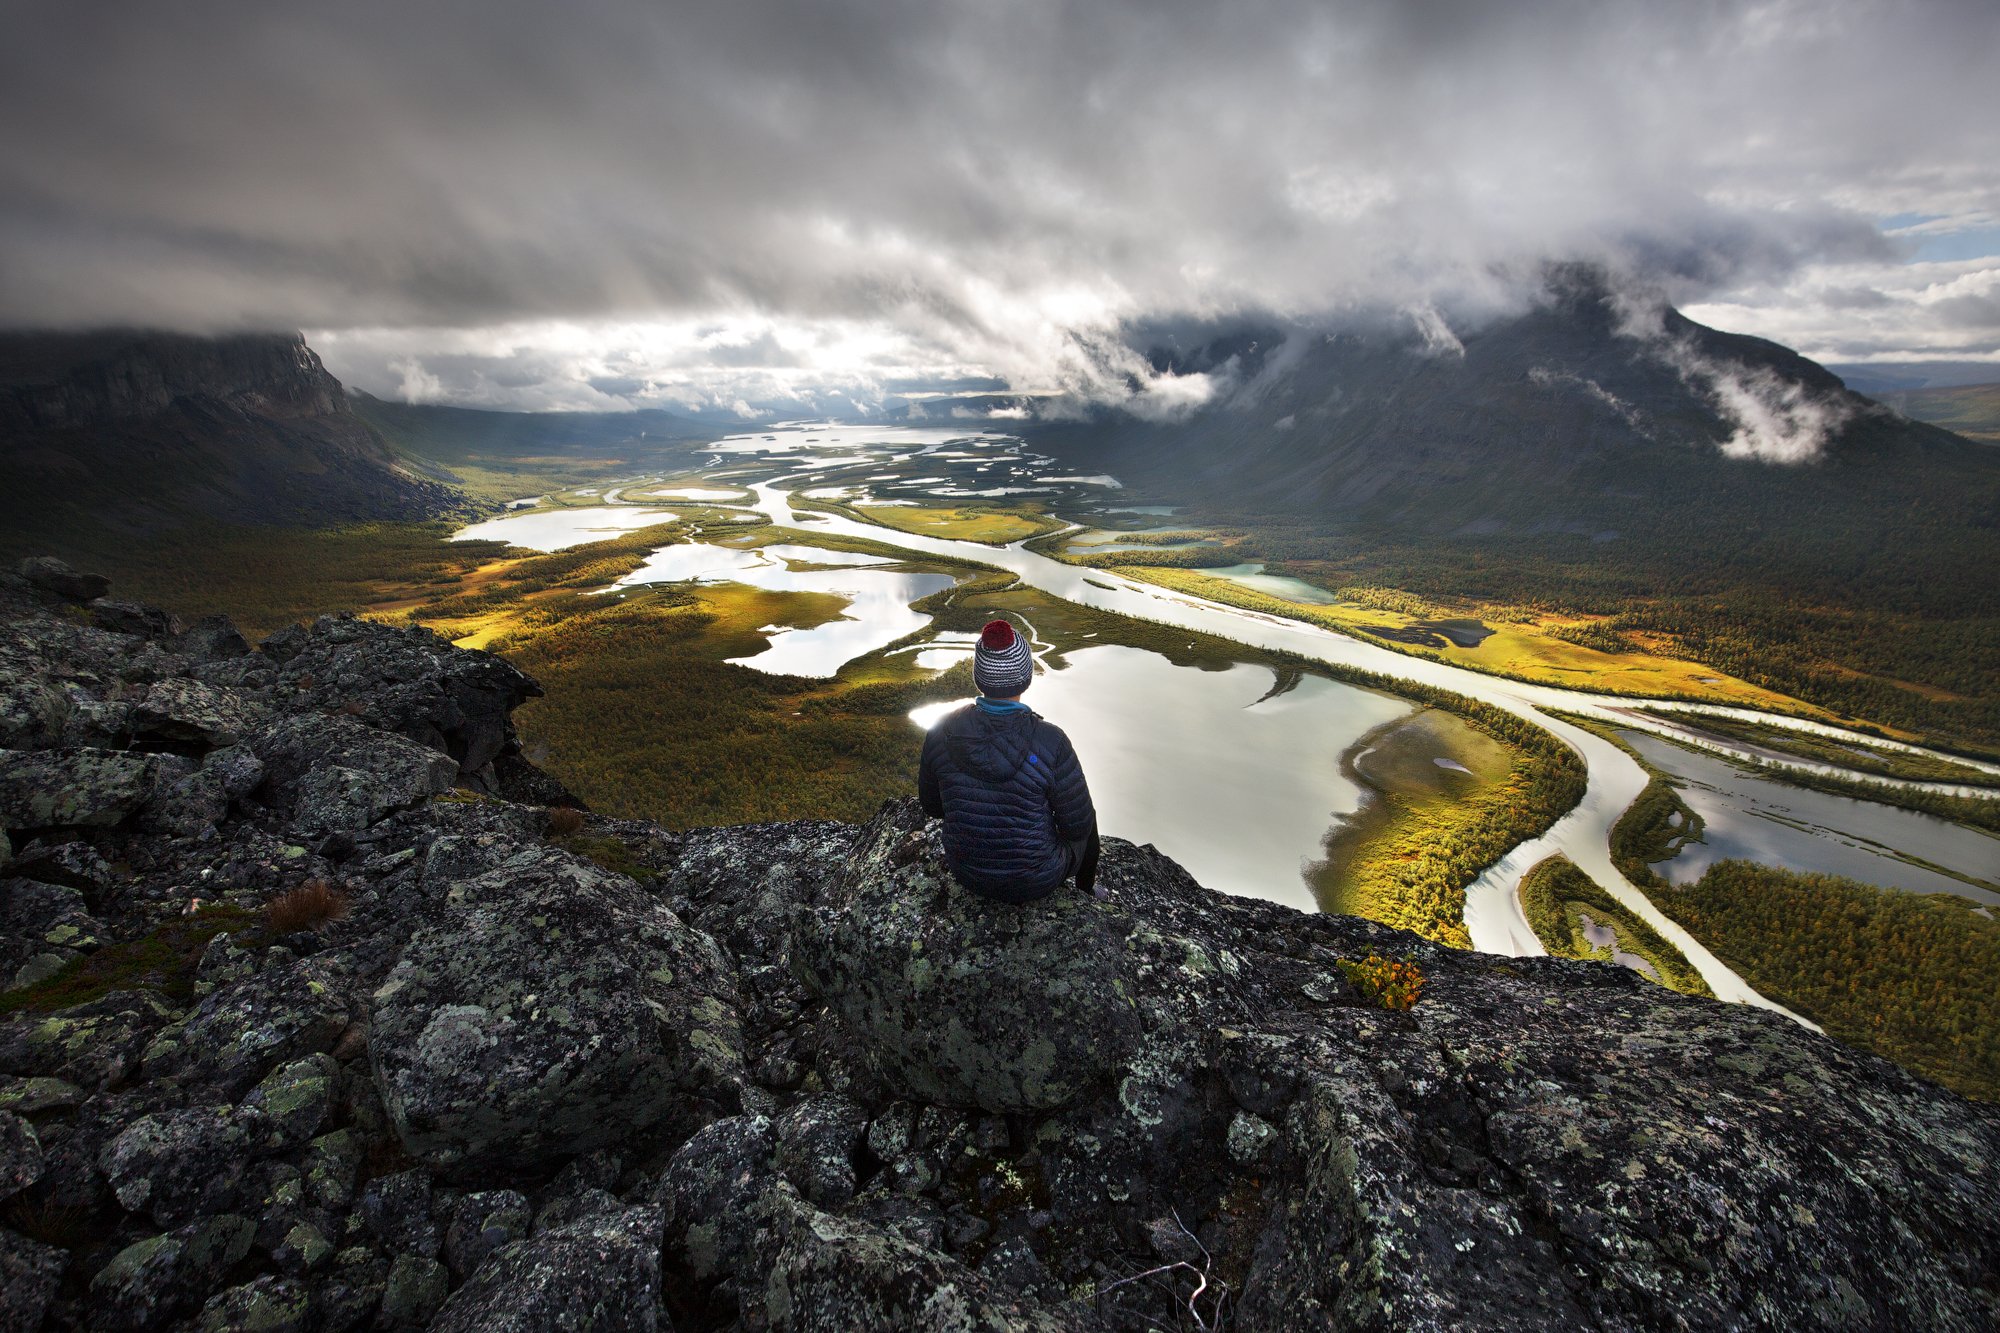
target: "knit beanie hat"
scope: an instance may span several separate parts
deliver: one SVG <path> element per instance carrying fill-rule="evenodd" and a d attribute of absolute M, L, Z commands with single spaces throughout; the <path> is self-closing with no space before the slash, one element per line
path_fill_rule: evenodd
<path fill-rule="evenodd" d="M 982 695 L 991 698 L 1009 698 L 1022 693 L 1031 682 L 1033 671 L 1033 660 L 1026 641 L 1018 636 L 1009 621 L 997 619 L 985 624 L 974 652 L 973 672 L 976 685 Z"/>

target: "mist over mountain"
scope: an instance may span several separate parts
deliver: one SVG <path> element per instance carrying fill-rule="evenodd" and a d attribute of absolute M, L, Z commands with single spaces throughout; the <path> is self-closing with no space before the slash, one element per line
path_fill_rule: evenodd
<path fill-rule="evenodd" d="M 1930 520 L 1948 519 L 1992 533 L 1989 506 L 2000 492 L 2000 459 L 1951 433 L 1907 418 L 1849 389 L 1828 370 L 1771 341 L 1707 329 L 1668 307 L 1636 305 L 1585 270 L 1555 270 L 1542 300 L 1528 312 L 1456 331 L 1441 319 L 1389 319 L 1334 330 L 1254 328 L 1145 348 L 1148 363 L 1212 381 L 1210 401 L 1165 421 L 1102 409 L 1035 428 L 1036 439 L 1079 465 L 1111 470 L 1130 484 L 1216 510 L 1299 515 L 1442 537 L 1568 531 L 1614 541 L 1622 531 L 1678 519 L 1691 501 L 1721 513 L 1782 499 L 1807 523 L 1872 510 L 1906 520 L 1905 502 L 1922 502 Z"/>

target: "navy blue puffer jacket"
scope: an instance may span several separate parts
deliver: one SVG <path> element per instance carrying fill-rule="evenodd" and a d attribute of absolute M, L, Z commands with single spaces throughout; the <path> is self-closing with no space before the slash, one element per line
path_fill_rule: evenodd
<path fill-rule="evenodd" d="M 1072 871 L 1075 854 L 1065 844 L 1080 846 L 1095 835 L 1095 812 L 1081 767 L 1065 732 L 1025 707 L 991 713 L 971 704 L 948 715 L 928 731 L 921 755 L 919 793 L 926 813 L 943 818 L 946 856 L 961 884 L 982 896 L 1020 903 L 1047 895 Z"/>

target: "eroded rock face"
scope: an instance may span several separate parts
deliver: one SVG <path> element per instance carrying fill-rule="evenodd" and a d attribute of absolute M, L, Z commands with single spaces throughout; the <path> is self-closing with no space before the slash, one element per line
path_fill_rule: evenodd
<path fill-rule="evenodd" d="M 1028 906 L 990 902 L 964 891 L 945 868 L 937 830 L 906 809 L 876 820 L 837 887 L 799 917 L 799 957 L 816 988 L 839 1013 L 880 1075 L 901 1092 L 927 1101 L 999 1112 L 1037 1111 L 1066 1104 L 1093 1087 L 1108 1084 L 1138 1040 L 1140 1020 L 1118 915 L 1089 897 L 1063 891 Z"/>
<path fill-rule="evenodd" d="M 553 1159 L 641 1136 L 694 1115 L 695 1102 L 732 1105 L 742 1076 L 742 1043 L 733 978 L 713 940 L 687 926 L 631 881 L 553 848 L 522 851 L 492 871 L 452 886 L 435 920 L 416 932 L 374 998 L 371 1049 L 380 1093 L 402 1141 L 412 1154 L 442 1170 L 532 1169 Z"/>

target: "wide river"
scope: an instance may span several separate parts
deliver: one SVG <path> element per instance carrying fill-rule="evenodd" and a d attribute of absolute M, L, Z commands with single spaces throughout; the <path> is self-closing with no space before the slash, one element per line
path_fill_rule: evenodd
<path fill-rule="evenodd" d="M 1634 709 L 1630 699 L 1513 681 L 1398 652 L 1324 629 L 1125 579 L 1107 570 L 1066 565 L 1015 545 L 1001 547 L 901 532 L 827 513 L 794 511 L 792 494 L 828 480 L 825 470 L 859 462 L 898 463 L 935 454 L 944 444 L 965 439 L 942 431 L 803 427 L 762 432 L 716 446 L 713 465 L 734 464 L 754 497 L 753 507 L 778 524 L 810 534 L 838 534 L 1009 571 L 1024 583 L 1056 597 L 1115 613 L 1201 632 L 1335 666 L 1442 688 L 1504 708 L 1559 736 L 1583 757 L 1589 781 L 1583 800 L 1543 835 L 1514 849 L 1468 887 L 1465 918 L 1475 949 L 1521 957 L 1545 952 L 1522 912 L 1516 889 L 1525 870 L 1551 854 L 1564 854 L 1628 908 L 1681 948 L 1720 998 L 1778 1009 L 1657 907 L 1610 863 L 1609 829 L 1644 788 L 1648 776 L 1630 756 L 1607 740 L 1549 715 L 1551 708 L 1661 735 L 1680 735 L 1671 724 Z M 1006 452 L 1009 442 L 989 436 L 976 441 L 996 483 L 1100 488 L 1112 479 L 1059 477 L 1035 467 L 1049 460 Z M 1041 677 L 1035 687 L 1053 717 L 1063 675 L 1093 671 L 1091 652 L 1073 654 L 1070 670 Z M 1835 728 L 1745 710 L 1735 715 L 1860 743 L 1869 739 Z M 1331 788 L 1310 793 L 1323 832 L 1346 796 Z M 1106 747 L 1134 745 L 1129 729 L 1107 718 Z M 1213 887 L 1288 899 L 1265 884 L 1217 883 Z M 1289 763 L 1283 742 L 1273 742 L 1272 768 Z M 1074 734 L 1084 713 L 1060 718 Z M 1965 790 L 1941 784 L 1899 784 L 1943 791 Z M 1265 737 L 1286 729 L 1277 713 Z M 891 493 L 910 494 L 911 481 L 889 487 Z M 1107 812 L 1106 828 L 1118 830 L 1115 810 Z M 1188 811 L 1189 819 L 1209 818 L 1214 811 Z M 1239 692 L 1226 672 L 1217 684 Z M 1285 886 L 1297 885 L 1295 861 Z M 1146 762 L 1137 752 L 1119 761 Z M 1977 765 L 1998 774 L 2000 765 Z"/>

